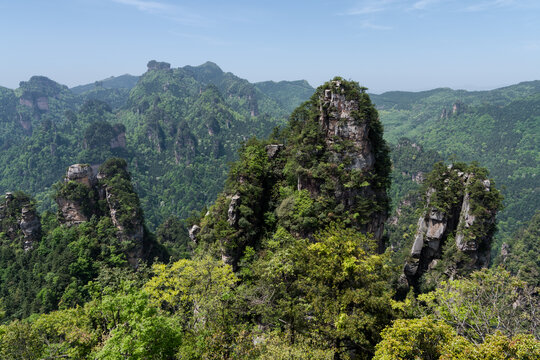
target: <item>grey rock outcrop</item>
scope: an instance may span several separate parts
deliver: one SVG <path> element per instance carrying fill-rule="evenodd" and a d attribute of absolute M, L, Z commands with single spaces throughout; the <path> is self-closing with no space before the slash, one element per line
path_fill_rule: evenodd
<path fill-rule="evenodd" d="M 3 202 L 0 202 L 0 232 L 2 232 L 12 241 L 18 241 L 21 245 L 25 252 L 33 249 L 35 244 L 41 240 L 41 224 L 39 216 L 31 199 L 23 194 L 15 194 L 7 192 Z"/>
<path fill-rule="evenodd" d="M 120 214 L 123 210 L 117 196 L 112 188 L 106 188 L 106 199 L 109 210 L 109 215 L 113 223 L 117 230 L 117 236 L 121 243 L 130 242 L 132 245 L 128 247 L 126 254 L 128 262 L 132 267 L 137 268 L 139 264 L 140 259 L 142 259 L 144 254 L 144 241 L 143 243 L 144 232 L 143 219 L 138 213 L 140 209 L 132 209 L 128 222 L 120 218 Z"/>
<path fill-rule="evenodd" d="M 193 225 L 188 231 L 188 234 L 191 240 L 196 243 L 197 241 L 197 236 L 200 232 L 201 231 L 201 227 L 197 225 Z"/>
<path fill-rule="evenodd" d="M 373 140 L 370 133 L 372 130 L 370 124 L 372 120 L 369 115 L 358 116 L 362 113 L 362 105 L 355 99 L 348 99 L 340 80 L 333 80 L 331 89 L 325 89 L 319 100 L 319 125 L 325 135 L 325 141 L 330 153 L 329 160 L 337 166 L 342 166 L 346 171 L 366 174 L 374 172 L 376 159 Z M 376 202 L 383 202 L 386 197 L 386 191 L 376 188 L 370 184 L 358 187 L 345 186 L 341 183 L 336 182 L 334 196 L 347 209 L 353 209 L 360 199 L 371 199 Z M 383 245 L 381 241 L 387 216 L 386 210 L 372 212 L 369 220 L 364 219 L 363 231 L 373 234 L 381 249 Z M 317 193 L 319 184 L 313 182 L 309 177 L 299 175 L 298 182 L 298 190 L 305 188 L 313 194 Z"/>
<path fill-rule="evenodd" d="M 284 145 L 282 144 L 268 144 L 270 145 L 266 145 L 266 150 L 267 154 L 270 159 L 274 158 L 284 147 Z"/>
<path fill-rule="evenodd" d="M 36 211 L 34 208 L 28 205 L 24 205 L 21 210 L 21 218 L 19 222 L 19 226 L 23 234 L 23 247 L 25 251 L 31 250 L 35 242 L 39 241 L 41 234 L 41 223 Z"/>
<path fill-rule="evenodd" d="M 368 137 L 369 133 L 367 121 L 359 121 L 352 113 L 359 110 L 359 104 L 354 100 L 347 100 L 345 94 L 329 89 L 325 89 L 323 97 L 320 102 L 320 113 L 319 122 L 322 129 L 325 133 L 325 140 L 331 149 L 333 144 L 349 141 L 353 144 L 353 147 L 344 152 L 332 151 L 333 158 L 332 161 L 339 164 L 343 162 L 348 169 L 372 170 L 375 160 L 371 142 Z M 335 87 L 339 89 L 341 85 L 339 81 L 333 81 Z"/>
<path fill-rule="evenodd" d="M 479 214 L 472 213 L 473 201 L 480 202 L 486 193 L 491 191 L 489 179 L 478 179 L 475 174 L 458 171 L 450 167 L 442 180 L 445 186 L 441 191 L 454 191 L 457 201 L 444 210 L 434 204 L 434 199 L 438 194 L 434 188 L 429 188 L 426 198 L 426 204 L 423 214 L 418 220 L 416 232 L 409 259 L 404 266 L 404 273 L 410 285 L 417 286 L 421 276 L 428 272 L 436 270 L 438 266 L 446 266 L 438 270 L 450 278 L 463 271 L 471 271 L 485 267 L 489 265 L 490 248 L 492 239 L 495 217 L 497 210 L 489 207 Z M 452 254 L 443 254 L 449 239 L 453 241 Z M 449 185 L 451 181 L 455 184 L 452 190 Z M 476 193 L 473 200 L 473 189 Z M 452 256 L 454 260 L 445 257 Z M 481 187 L 480 194 L 477 187 Z"/>
<path fill-rule="evenodd" d="M 60 216 L 60 222 L 69 226 L 80 224 L 89 220 L 90 213 L 89 215 L 86 210 L 87 206 L 86 202 L 90 201 L 90 199 L 79 199 L 72 196 L 59 196 L 56 199 Z M 69 166 L 63 183 L 75 182 L 83 185 L 90 190 L 93 190 L 97 181 L 91 166 L 87 164 L 76 164 Z"/>
<path fill-rule="evenodd" d="M 238 207 L 240 203 L 240 194 L 236 194 L 231 197 L 231 199 L 228 210 L 228 217 L 227 222 L 228 220 L 229 225 L 234 226 L 237 224 L 239 215 Z"/>
<path fill-rule="evenodd" d="M 65 182 L 71 181 L 75 181 L 85 185 L 88 187 L 92 187 L 95 183 L 96 179 L 93 173 L 93 170 L 91 166 L 87 164 L 75 164 L 70 166 L 69 167 L 65 178 Z"/>
<path fill-rule="evenodd" d="M 93 216 L 108 216 L 117 230 L 116 235 L 121 246 L 124 250 L 128 262 L 132 267 L 137 268 L 140 260 L 144 258 L 149 249 L 145 248 L 145 236 L 143 215 L 136 195 L 128 184 L 122 184 L 118 189 L 114 181 L 107 181 L 118 174 L 125 177 L 124 182 L 129 181 L 129 177 L 125 161 L 118 159 L 107 172 L 99 171 L 95 176 L 92 166 L 84 164 L 74 164 L 69 167 L 65 179 L 65 190 L 57 196 L 56 201 L 59 207 L 60 221 L 69 226 L 77 225 L 87 221 Z M 87 190 L 87 195 L 80 197 L 75 196 L 69 193 L 70 189 L 83 185 Z M 98 205 L 104 201 L 106 206 Z M 125 201 L 131 201 L 127 205 Z"/>
<path fill-rule="evenodd" d="M 56 201 L 60 211 L 62 215 L 60 221 L 68 226 L 76 225 L 80 224 L 89 220 L 88 216 L 84 212 L 82 206 L 78 201 L 62 198 L 57 198 Z"/>

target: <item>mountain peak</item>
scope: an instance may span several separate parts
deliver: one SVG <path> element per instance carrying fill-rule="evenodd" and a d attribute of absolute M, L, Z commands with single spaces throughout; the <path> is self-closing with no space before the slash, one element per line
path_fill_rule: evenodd
<path fill-rule="evenodd" d="M 147 65 L 148 71 L 155 70 L 169 70 L 171 66 L 170 63 L 164 62 L 159 62 L 155 60 L 152 60 L 147 63 Z"/>
<path fill-rule="evenodd" d="M 215 63 L 210 61 L 206 61 L 206 62 L 198 66 L 200 68 L 205 69 L 209 71 L 220 73 L 223 73 L 222 69 Z"/>

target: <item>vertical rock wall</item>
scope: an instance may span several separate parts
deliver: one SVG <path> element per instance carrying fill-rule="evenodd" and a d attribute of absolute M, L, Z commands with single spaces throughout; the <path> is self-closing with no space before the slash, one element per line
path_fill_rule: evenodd
<path fill-rule="evenodd" d="M 430 179 L 438 182 L 438 189 L 429 186 L 426 196 L 426 202 L 422 216 L 418 220 L 416 232 L 409 259 L 406 263 L 404 269 L 404 274 L 409 285 L 418 286 L 420 278 L 426 273 L 437 272 L 449 278 L 488 266 L 490 258 L 491 243 L 495 227 L 495 217 L 500 204 L 500 196 L 496 189 L 492 189 L 490 181 L 481 174 L 461 171 L 450 166 L 436 179 Z"/>
<path fill-rule="evenodd" d="M 60 221 L 69 226 L 77 225 L 88 220 L 93 216 L 108 216 L 117 230 L 117 236 L 120 244 L 123 244 L 128 262 L 134 268 L 138 267 L 139 261 L 145 258 L 147 251 L 144 240 L 144 221 L 138 198 L 132 188 L 127 170 L 125 160 L 113 159 L 114 163 L 104 171 L 100 170 L 96 175 L 90 165 L 82 164 L 71 165 L 68 169 L 64 182 L 64 188 L 58 194 L 56 201 L 59 207 Z M 99 204 L 100 200 L 106 204 L 106 208 L 100 208 Z"/>
<path fill-rule="evenodd" d="M 9 192 L 5 194 L 4 201 L 0 202 L 0 232 L 3 232 L 10 241 L 19 242 L 21 247 L 26 251 L 33 249 L 35 244 L 41 240 L 41 224 L 40 219 L 33 203 L 29 197 L 21 193 L 14 194 Z"/>

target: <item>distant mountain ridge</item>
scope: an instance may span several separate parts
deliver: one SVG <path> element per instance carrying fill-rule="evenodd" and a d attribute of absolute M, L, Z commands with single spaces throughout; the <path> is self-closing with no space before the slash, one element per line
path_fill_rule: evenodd
<path fill-rule="evenodd" d="M 489 101 L 496 103 L 502 103 L 527 96 L 536 94 L 540 92 L 540 80 L 528 81 L 491 90 L 471 91 L 458 89 L 456 90 L 446 87 L 417 92 L 403 91 L 390 91 L 379 94 L 370 94 L 379 109 L 386 109 L 390 107 L 423 102 L 440 101 L 444 102 L 447 97 L 453 97 L 462 101 L 467 104 L 476 105 Z"/>
<path fill-rule="evenodd" d="M 308 98 L 313 90 L 306 81 L 277 83 L 267 94 L 265 89 L 220 69 L 216 64 L 208 62 L 199 66 L 186 66 L 182 68 L 171 68 L 169 63 L 153 61 L 148 62 L 148 71 L 141 76 L 123 75 L 69 89 L 45 77 L 35 76 L 15 90 L 0 87 L 0 120 L 4 125 L 0 131 L 1 163 L 0 192 L 21 189 L 35 195 L 42 210 L 55 207 L 49 195 L 51 186 L 64 172 L 68 165 L 75 163 L 87 163 L 97 165 L 113 155 L 127 160 L 133 172 L 134 186 L 141 196 L 141 202 L 149 225 L 153 228 L 171 215 L 186 217 L 190 210 L 199 209 L 214 199 L 221 187 L 227 172 L 227 163 L 236 159 L 236 151 L 241 142 L 253 136 L 266 137 L 274 127 L 284 123 L 292 109 Z M 303 94 L 291 93 L 290 87 L 302 89 Z"/>
<path fill-rule="evenodd" d="M 223 70 L 216 63 L 208 62 L 201 65 L 171 68 L 170 64 L 154 61 L 147 72 L 141 76 L 123 75 L 69 89 L 46 78 L 34 77 L 15 90 L 0 87 L 0 138 L 2 175 L 0 179 L 0 191 L 9 191 L 19 188 L 35 195 L 44 209 L 54 205 L 48 195 L 50 185 L 73 163 L 101 161 L 108 156 L 121 156 L 128 160 L 148 220 L 154 227 L 171 214 L 186 217 L 190 209 L 195 209 L 214 200 L 225 178 L 227 162 L 235 159 L 238 145 L 252 136 L 265 137 L 276 126 L 283 125 L 293 109 L 311 96 L 314 90 L 305 80 L 251 83 Z M 503 184 L 506 208 L 500 213 L 501 233 L 507 236 L 533 215 L 538 197 L 538 124 L 540 81 L 531 81 L 488 91 L 471 91 L 442 88 L 419 92 L 393 91 L 371 96 L 385 127 L 385 139 L 394 145 L 404 136 L 427 150 L 436 149 L 443 158 L 453 157 L 466 161 L 478 161 L 489 169 L 499 185 Z M 99 151 L 94 147 L 84 148 L 85 144 L 102 144 Z M 125 136 L 125 146 L 111 148 L 109 143 L 122 144 Z M 101 131 L 103 139 L 93 141 Z M 110 111 L 98 103 L 108 103 Z M 123 133 L 117 125 L 126 127 Z M 203 181 L 193 181 L 197 176 Z"/>
<path fill-rule="evenodd" d="M 266 81 L 254 83 L 255 88 L 264 94 L 276 101 L 289 112 L 292 112 L 297 105 L 311 96 L 315 89 L 305 80 L 297 80 L 293 81 Z M 125 89 L 130 90 L 135 87 L 140 77 L 128 74 L 118 76 L 114 76 L 88 84 L 78 85 L 69 89 L 76 94 L 82 94 L 99 88 L 108 89 Z M 208 84 L 212 83 L 223 91 L 223 79 L 237 77 L 229 72 L 225 72 L 216 64 L 210 61 L 208 61 L 198 66 L 184 66 L 183 69 L 191 72 L 201 83 Z"/>
<path fill-rule="evenodd" d="M 127 89 L 129 90 L 134 87 L 139 79 L 139 76 L 136 76 L 128 74 L 117 76 L 112 76 L 106 79 L 100 80 L 90 84 L 81 85 L 70 88 L 71 91 L 77 94 L 81 94 L 85 92 L 93 90 L 94 88 L 101 87 L 108 89 Z"/>

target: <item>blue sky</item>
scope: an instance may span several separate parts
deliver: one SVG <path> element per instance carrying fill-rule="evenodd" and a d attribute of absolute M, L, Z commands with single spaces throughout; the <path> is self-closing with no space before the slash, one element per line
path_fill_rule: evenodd
<path fill-rule="evenodd" d="M 152 59 L 170 62 L 173 66 L 198 65 L 208 60 L 216 63 L 223 69 L 251 81 L 307 79 L 314 87 L 336 75 L 355 80 L 376 93 L 391 90 L 423 90 L 439 87 L 489 89 L 523 81 L 540 79 L 540 0 L 418 0 L 309 1 L 253 0 L 249 1 L 99 0 L 0 0 L 0 85 L 12 88 L 33 75 L 44 75 L 63 84 L 72 86 L 126 73 L 138 75 L 146 71 L 146 63 Z"/>

